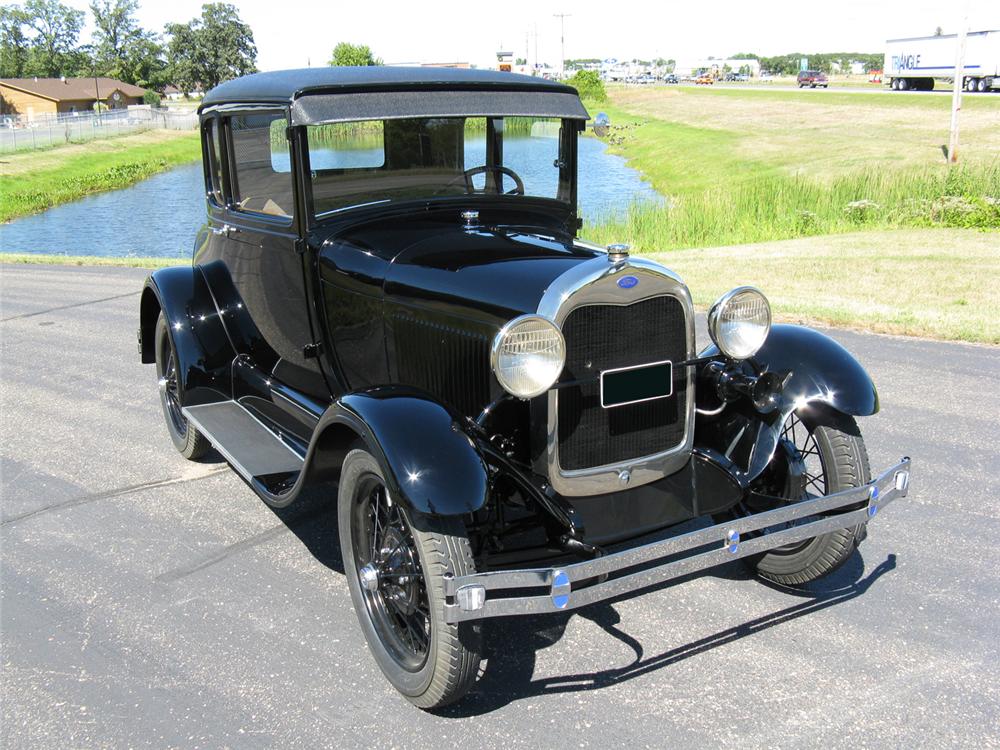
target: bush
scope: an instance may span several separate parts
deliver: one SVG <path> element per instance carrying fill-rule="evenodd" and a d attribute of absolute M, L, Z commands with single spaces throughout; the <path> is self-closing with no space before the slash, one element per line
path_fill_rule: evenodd
<path fill-rule="evenodd" d="M 603 102 L 607 100 L 607 94 L 603 83 L 598 72 L 590 70 L 579 70 L 575 74 L 565 82 L 576 89 L 582 99 L 598 102 Z"/>
<path fill-rule="evenodd" d="M 144 104 L 154 107 L 159 107 L 161 103 L 161 96 L 158 92 L 151 90 L 147 90 L 143 96 L 143 100 Z"/>

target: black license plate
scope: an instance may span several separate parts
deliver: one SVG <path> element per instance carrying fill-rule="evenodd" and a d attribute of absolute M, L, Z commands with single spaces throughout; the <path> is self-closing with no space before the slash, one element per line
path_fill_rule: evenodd
<path fill-rule="evenodd" d="M 670 397 L 673 393 L 673 384 L 672 361 L 663 361 L 643 365 L 602 371 L 600 376 L 601 392 L 601 405 L 605 408 L 610 408 Z"/>

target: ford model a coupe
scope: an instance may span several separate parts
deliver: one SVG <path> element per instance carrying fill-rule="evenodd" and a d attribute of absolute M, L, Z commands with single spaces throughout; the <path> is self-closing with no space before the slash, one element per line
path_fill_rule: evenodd
<path fill-rule="evenodd" d="M 193 266 L 162 269 L 150 275 L 141 299 L 139 345 L 142 361 L 156 365 L 166 426 L 178 450 L 192 460 L 213 446 L 265 502 L 279 508 L 317 490 L 336 503 L 344 567 L 354 607 L 374 658 L 393 685 L 418 707 L 440 706 L 462 696 L 476 678 L 483 618 L 570 610 L 739 558 L 771 581 L 797 585 L 830 573 L 851 554 L 876 511 L 908 490 L 908 458 L 872 478 L 856 418 L 878 411 L 876 388 L 862 367 L 838 343 L 808 328 L 772 324 L 768 300 L 755 288 L 739 287 L 720 298 L 707 315 L 711 345 L 697 351 L 691 295 L 676 274 L 617 245 L 603 248 L 577 240 L 577 141 L 589 118 L 575 91 L 558 83 L 500 73 L 438 69 L 334 68 L 259 74 L 226 83 L 208 93 L 200 110 L 208 222 L 196 239 Z"/>

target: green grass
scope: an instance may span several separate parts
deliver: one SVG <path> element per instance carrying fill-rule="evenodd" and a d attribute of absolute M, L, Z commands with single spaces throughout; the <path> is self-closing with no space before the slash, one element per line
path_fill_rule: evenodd
<path fill-rule="evenodd" d="M 1000 277 L 1000 233 L 963 229 L 905 229 L 863 232 L 716 248 L 677 250 L 652 256 L 679 274 L 689 286 L 697 306 L 705 308 L 726 291 L 744 283 L 761 288 L 768 297 L 777 320 L 860 328 L 884 333 L 910 335 L 1000 345 L 1000 295 L 996 293 L 995 280 Z"/>
<path fill-rule="evenodd" d="M 78 256 L 51 254 L 0 253 L 0 264 L 62 265 L 71 266 L 102 267 L 125 267 L 151 269 L 182 265 L 190 265 L 190 260 L 179 258 L 128 257 Z"/>
<path fill-rule="evenodd" d="M 665 204 L 630 206 L 626 218 L 586 217 L 585 236 L 599 242 L 627 241 L 641 251 L 739 244 L 872 229 L 924 227 L 1000 228 L 1000 154 L 992 124 L 1000 108 L 994 103 L 969 122 L 969 146 L 960 165 L 949 169 L 933 142 L 940 117 L 935 112 L 938 98 L 822 92 L 823 104 L 809 93 L 796 91 L 752 92 L 722 89 L 707 93 L 694 89 L 681 92 L 614 92 L 626 99 L 616 105 L 598 107 L 611 115 L 610 150 L 624 156 L 666 199 Z M 871 138 L 849 126 L 863 108 L 877 137 Z M 882 136 L 879 124 L 900 123 L 896 139 Z M 896 106 L 909 107 L 927 100 L 925 109 L 908 115 Z"/>
<path fill-rule="evenodd" d="M 98 144 L 72 145 L 38 154 L 27 154 L 8 157 L 0 181 L 0 222 L 4 222 L 91 194 L 126 187 L 168 168 L 200 159 L 199 134 L 167 131 L 163 136 L 125 136 Z"/>

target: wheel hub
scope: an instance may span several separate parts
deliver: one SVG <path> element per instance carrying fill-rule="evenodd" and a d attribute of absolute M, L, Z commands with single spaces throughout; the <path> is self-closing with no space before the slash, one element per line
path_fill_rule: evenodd
<path fill-rule="evenodd" d="M 378 571 L 372 563 L 368 563 L 359 570 L 359 578 L 361 585 L 366 591 L 373 592 L 377 590 L 379 585 L 379 576 Z"/>
<path fill-rule="evenodd" d="M 420 598 L 418 582 L 413 573 L 418 570 L 418 562 L 415 558 L 415 552 L 399 529 L 391 527 L 385 535 L 383 546 L 378 555 L 378 574 L 381 590 L 385 600 L 403 615 L 411 615 L 416 611 Z"/>

